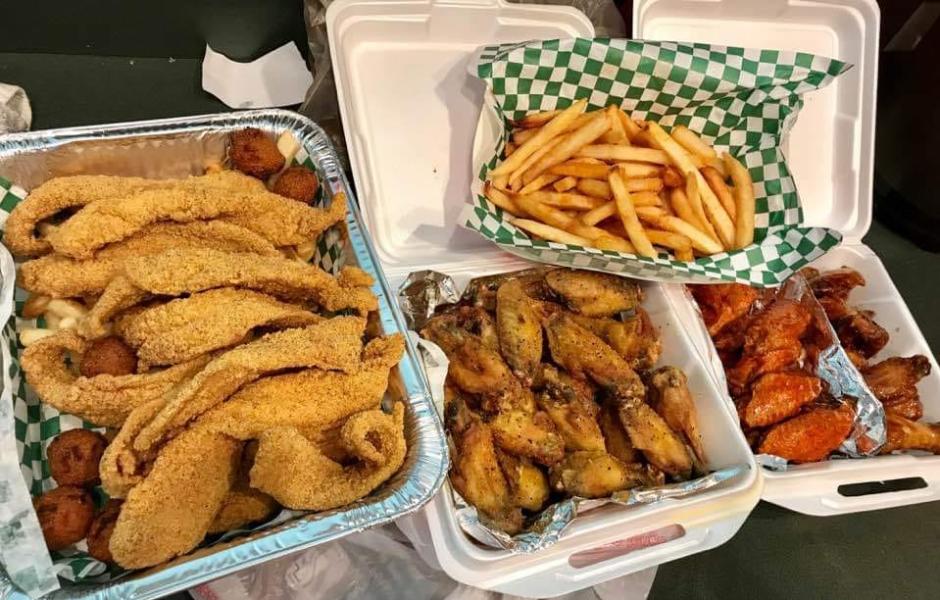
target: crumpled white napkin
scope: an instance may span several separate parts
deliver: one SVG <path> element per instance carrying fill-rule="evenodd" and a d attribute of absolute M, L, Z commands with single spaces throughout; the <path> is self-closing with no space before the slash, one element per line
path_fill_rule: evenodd
<path fill-rule="evenodd" d="M 22 88 L 8 84 L 0 83 L 0 133 L 8 133 L 26 131 L 31 127 L 32 113 L 28 97 Z"/>

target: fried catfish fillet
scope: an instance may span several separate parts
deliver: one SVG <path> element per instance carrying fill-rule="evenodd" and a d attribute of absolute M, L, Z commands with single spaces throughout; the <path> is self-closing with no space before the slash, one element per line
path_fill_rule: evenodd
<path fill-rule="evenodd" d="M 502 355 L 517 376 L 525 382 L 530 383 L 534 380 L 541 361 L 543 346 L 543 337 L 539 314 L 532 300 L 526 293 L 520 280 L 514 279 L 503 284 L 497 291 L 497 301 L 496 316 L 498 331 L 499 347 Z"/>
<path fill-rule="evenodd" d="M 102 199 L 128 196 L 143 191 L 176 188 L 196 190 L 215 187 L 235 192 L 259 192 L 264 190 L 264 184 L 258 180 L 230 171 L 223 172 L 180 180 L 172 179 L 167 180 L 93 175 L 68 176 L 54 178 L 37 187 L 21 202 L 15 207 L 5 225 L 4 242 L 16 256 L 37 256 L 51 252 L 52 248 L 47 240 L 37 236 L 36 231 L 41 222 L 67 210 L 78 208 Z"/>
<path fill-rule="evenodd" d="M 128 493 L 113 531 L 109 546 L 115 562 L 124 568 L 133 569 L 153 566 L 190 551 L 202 541 L 235 480 L 242 443 L 222 435 L 202 430 L 186 430 L 165 446 L 160 452 L 147 476 Z"/>
<path fill-rule="evenodd" d="M 224 402 L 200 416 L 194 426 L 213 430 L 241 440 L 257 438 L 263 431 L 279 426 L 290 426 L 306 432 L 338 423 L 355 413 L 379 408 L 387 387 L 391 368 L 399 362 L 404 351 L 404 338 L 400 335 L 370 340 L 364 348 L 359 367 L 350 373 L 315 368 L 264 377 L 242 388 Z"/>
<path fill-rule="evenodd" d="M 672 430 L 682 434 L 700 462 L 705 464 L 706 458 L 702 438 L 699 428 L 697 410 L 688 387 L 687 377 L 683 371 L 675 367 L 665 366 L 656 370 L 650 377 L 650 395 L 649 402 L 651 406 L 666 422 Z"/>
<path fill-rule="evenodd" d="M 603 451 L 575 451 L 567 454 L 563 461 L 552 467 L 550 475 L 552 487 L 557 491 L 584 498 L 603 498 L 608 497 L 615 492 L 648 484 L 648 477 L 645 469 L 637 463 L 628 464 Z"/>
<path fill-rule="evenodd" d="M 263 190 L 242 192 L 209 186 L 198 189 L 177 186 L 169 188 L 139 191 L 128 195 L 99 199 L 85 206 L 46 237 L 56 253 L 78 259 L 90 259 L 97 250 L 108 244 L 122 240 L 154 224 L 162 222 L 187 222 L 218 219 L 246 228 L 262 236 L 276 246 L 289 246 L 301 244 L 317 237 L 326 229 L 342 220 L 346 213 L 346 200 L 342 192 L 336 195 L 327 209 L 315 208 Z"/>
<path fill-rule="evenodd" d="M 365 328 L 365 319 L 357 317 L 335 317 L 307 327 L 271 333 L 245 345 L 239 346 L 216 357 L 189 381 L 180 387 L 154 419 L 141 430 L 134 441 L 134 448 L 139 451 L 147 451 L 200 415 L 217 405 L 246 385 L 268 374 L 290 369 L 315 367 L 349 373 L 358 369 L 362 350 L 361 338 Z"/>
<path fill-rule="evenodd" d="M 102 488 L 112 498 L 126 498 L 129 491 L 143 480 L 151 467 L 157 452 L 140 453 L 134 450 L 133 445 L 134 440 L 139 433 L 160 411 L 166 405 L 166 398 L 158 397 L 143 404 L 131 411 L 118 432 L 105 450 L 99 463 L 99 470 Z"/>
<path fill-rule="evenodd" d="M 573 311 L 586 316 L 607 317 L 637 308 L 642 300 L 642 293 L 636 282 L 628 279 L 608 274 L 581 270 L 557 269 L 545 273 L 545 282 Z"/>
<path fill-rule="evenodd" d="M 123 273 L 112 280 L 87 316 L 79 324 L 79 330 L 85 337 L 99 337 L 107 332 L 107 323 L 118 313 L 154 296 L 176 297 L 221 287 L 238 287 L 261 292 L 286 301 L 313 302 L 329 312 L 351 309 L 363 315 L 378 308 L 377 299 L 370 289 L 373 280 L 358 268 L 346 268 L 335 278 L 317 267 L 286 258 L 222 252 L 208 249 L 168 251 L 151 257 L 127 259 Z"/>
<path fill-rule="evenodd" d="M 895 413 L 912 420 L 919 420 L 923 415 L 923 408 L 917 388 L 917 383 L 931 372 L 930 360 L 924 355 L 914 355 L 910 357 L 892 357 L 863 369 L 862 374 L 871 391 L 882 403 L 886 411 Z"/>
<path fill-rule="evenodd" d="M 340 464 L 325 456 L 322 451 L 295 428 L 287 427 L 268 429 L 258 439 L 258 449 L 250 474 L 251 486 L 271 496 L 283 506 L 297 510 L 325 510 L 345 505 L 369 494 L 398 471 L 404 462 L 406 454 L 406 445 L 404 433 L 404 405 L 396 402 L 391 415 L 379 410 L 364 411 L 353 415 L 341 426 L 341 440 L 349 456 L 355 460 L 350 464 Z"/>
<path fill-rule="evenodd" d="M 836 408 L 816 408 L 773 427 L 759 446 L 759 452 L 779 456 L 793 462 L 801 463 L 821 461 L 836 450 L 851 432 L 855 415 L 853 407 L 846 403 Z"/>
<path fill-rule="evenodd" d="M 597 420 L 599 407 L 593 398 L 595 392 L 588 382 L 575 379 L 550 365 L 542 365 L 542 372 L 545 390 L 536 396 L 539 406 L 554 423 L 564 440 L 566 450 L 586 450 L 605 451 L 604 437 Z"/>
<path fill-rule="evenodd" d="M 936 454 L 940 454 L 940 423 L 929 424 L 914 421 L 894 412 L 888 411 L 887 416 L 887 441 L 880 451 L 883 455 L 898 450 L 923 450 Z"/>
<path fill-rule="evenodd" d="M 764 375 L 753 384 L 751 390 L 751 399 L 747 404 L 745 411 L 745 421 L 749 427 L 764 427 L 775 424 L 795 415 L 805 406 L 817 398 L 822 391 L 822 382 L 818 377 L 798 371 L 770 373 Z"/>
<path fill-rule="evenodd" d="M 147 373 L 123 375 L 99 375 L 92 377 L 76 376 L 67 364 L 70 354 L 81 357 L 89 344 L 71 330 L 63 330 L 55 334 L 40 340 L 26 349 L 21 357 L 21 365 L 28 381 L 42 401 L 64 412 L 78 416 L 96 425 L 114 427 L 121 425 L 133 409 L 153 399 L 161 397 L 192 376 L 206 365 L 209 357 L 200 357 L 166 369 Z"/>
<path fill-rule="evenodd" d="M 57 254 L 48 255 L 22 264 L 19 273 L 19 286 L 30 292 L 61 298 L 100 294 L 111 280 L 122 271 L 125 261 L 131 258 L 151 256 L 173 249 L 185 249 L 210 248 L 223 252 L 250 253 L 267 256 L 281 256 L 274 245 L 259 235 L 245 228 L 221 221 L 196 222 L 186 223 L 160 223 L 147 228 L 123 240 L 105 246 L 88 259 L 78 260 Z"/>
<path fill-rule="evenodd" d="M 322 321 L 322 317 L 299 306 L 282 302 L 264 294 L 237 288 L 216 288 L 158 305 L 127 313 L 116 321 L 114 331 L 136 350 L 138 359 L 149 365 L 171 365 L 186 361 L 216 350 L 230 347 L 245 341 L 253 330 L 263 327 L 276 329 L 307 326 Z"/>

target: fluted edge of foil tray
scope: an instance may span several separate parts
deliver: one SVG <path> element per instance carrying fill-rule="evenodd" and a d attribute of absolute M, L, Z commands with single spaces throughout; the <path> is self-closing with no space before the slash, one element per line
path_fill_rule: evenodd
<path fill-rule="evenodd" d="M 165 565 L 105 584 L 73 584 L 46 597 L 57 600 L 84 598 L 109 599 L 142 599 L 157 598 L 299 550 L 331 541 L 352 533 L 389 522 L 419 509 L 438 491 L 447 473 L 448 451 L 442 425 L 432 405 L 427 381 L 421 369 L 416 349 L 406 335 L 407 350 L 399 366 L 401 382 L 408 400 L 406 423 L 409 452 L 402 470 L 371 495 L 347 507 L 306 515 L 245 537 L 195 551 L 189 555 Z M 343 172 L 334 147 L 323 130 L 307 117 L 285 110 L 269 109 L 252 111 L 48 130 L 0 137 L 0 176 L 5 161 L 19 162 L 31 155 L 74 142 L 92 143 L 96 140 L 145 139 L 171 135 L 178 140 L 178 134 L 220 133 L 244 127 L 255 127 L 275 133 L 291 130 L 315 164 L 321 169 L 332 194 L 342 191 L 346 194 L 349 209 L 346 221 L 350 243 L 358 266 L 373 276 L 379 287 L 379 316 L 385 333 L 405 332 L 407 328 L 380 267 L 350 186 Z"/>

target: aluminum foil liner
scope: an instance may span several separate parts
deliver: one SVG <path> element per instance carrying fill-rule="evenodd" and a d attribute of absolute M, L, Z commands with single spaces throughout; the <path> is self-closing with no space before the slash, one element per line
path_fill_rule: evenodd
<path fill-rule="evenodd" d="M 456 303 L 459 299 L 459 295 L 456 289 L 456 285 L 451 277 L 434 271 L 425 270 L 411 273 L 399 288 L 398 297 L 399 304 L 409 328 L 416 331 L 421 330 L 433 314 L 436 307 L 440 305 Z"/>
<path fill-rule="evenodd" d="M 344 191 L 348 199 L 347 221 L 324 234 L 318 247 L 318 265 L 333 272 L 345 264 L 358 265 L 377 281 L 373 289 L 379 299 L 379 320 L 385 334 L 408 330 L 378 265 L 374 249 L 364 231 L 353 192 L 342 171 L 331 143 L 319 126 L 297 113 L 281 110 L 263 110 L 102 126 L 71 128 L 5 136 L 0 141 L 0 188 L 10 187 L 2 180 L 16 184 L 2 193 L 20 195 L 54 176 L 85 173 L 162 178 L 201 174 L 210 163 L 225 163 L 229 132 L 251 126 L 276 134 L 289 130 L 302 145 L 297 160 L 311 162 L 322 176 L 321 186 L 330 197 Z M 445 480 L 448 452 L 441 422 L 434 410 L 415 346 L 410 343 L 390 382 L 389 396 L 405 401 L 408 454 L 401 470 L 372 494 L 347 507 L 315 513 L 284 511 L 273 520 L 249 531 L 232 532 L 209 540 L 210 544 L 162 566 L 126 574 L 118 580 L 102 581 L 84 566 L 68 565 L 82 582 L 62 581 L 62 589 L 51 593 L 48 598 L 157 598 L 292 552 L 390 521 L 421 508 Z M 27 519 L 12 519 L 24 511 L 33 513 L 17 452 L 7 452 L 7 446 L 19 443 L 6 435 L 13 427 L 10 396 L 19 392 L 11 383 L 8 344 L 16 345 L 12 319 L 2 333 L 4 383 L 0 403 L 0 524 L 0 557 L 14 583 L 36 594 L 47 591 L 38 575 L 32 578 L 20 566 L 48 564 L 49 556 L 38 527 L 29 528 Z M 10 315 L 13 298 L 4 295 L 0 313 Z M 10 559 L 14 540 L 30 549 Z M 6 290 L 14 277 L 6 267 L 1 271 Z M 0 590 L 10 589 L 8 579 L 0 574 Z M 23 594 L 13 591 L 8 597 L 23 598 Z"/>
<path fill-rule="evenodd" d="M 649 488 L 625 490 L 603 499 L 588 499 L 575 497 L 557 502 L 543 509 L 522 533 L 510 535 L 488 524 L 483 516 L 447 483 L 444 488 L 452 494 L 458 523 L 464 532 L 484 545 L 517 553 L 532 553 L 551 546 L 560 539 L 564 531 L 579 514 L 609 504 L 627 506 L 652 504 L 667 499 L 680 499 L 713 488 L 744 474 L 750 469 L 747 465 L 739 465 L 715 471 L 693 480 Z M 413 331 L 408 335 L 417 346 L 428 378 L 434 404 L 442 416 L 444 407 L 443 391 L 449 359 L 437 345 L 420 337 Z M 495 301 L 495 293 L 500 284 L 518 277 L 546 270 L 539 268 L 477 278 L 469 282 L 461 297 L 486 307 Z M 453 284 L 448 276 L 432 271 L 422 271 L 411 274 L 399 290 L 399 297 L 408 294 L 408 289 L 413 289 L 421 294 L 426 286 L 441 286 L 446 280 Z M 422 314 L 433 314 L 437 308 L 453 301 L 422 307 Z M 424 285 L 416 285 L 415 279 L 424 280 Z M 442 298 L 444 293 L 434 293 L 435 297 Z M 411 305 L 401 304 L 407 315 L 407 307 Z"/>
<path fill-rule="evenodd" d="M 885 413 L 882 405 L 873 394 L 841 345 L 834 329 L 828 319 L 823 308 L 813 294 L 810 286 L 802 274 L 797 273 L 789 278 L 776 293 L 776 298 L 786 298 L 798 301 L 811 310 L 815 324 L 825 327 L 830 345 L 820 349 L 813 373 L 825 382 L 832 397 L 837 399 L 856 400 L 856 407 L 853 431 L 831 458 L 862 458 L 876 455 L 886 441 Z M 723 366 L 703 325 L 702 330 L 708 343 L 707 355 L 721 387 L 727 389 Z M 786 471 L 790 465 L 785 458 L 768 454 L 758 454 L 755 459 L 763 467 L 776 471 Z M 704 322 L 694 298 L 686 290 L 686 296 L 698 313 L 700 322 Z"/>

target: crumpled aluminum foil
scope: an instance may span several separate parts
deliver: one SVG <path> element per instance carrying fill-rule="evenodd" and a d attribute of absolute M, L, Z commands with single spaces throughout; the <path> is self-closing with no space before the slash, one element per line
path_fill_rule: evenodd
<path fill-rule="evenodd" d="M 452 494 L 459 525 L 464 532 L 484 545 L 517 553 L 532 553 L 551 546 L 557 542 L 566 528 L 578 514 L 612 503 L 627 506 L 653 504 L 662 500 L 683 498 L 712 488 L 746 474 L 749 469 L 748 465 L 737 465 L 709 473 L 697 479 L 650 488 L 625 490 L 603 499 L 589 499 L 574 497 L 557 502 L 543 509 L 522 533 L 511 535 L 488 525 L 485 518 L 447 483 L 444 488 Z M 449 276 L 433 271 L 420 271 L 411 274 L 399 289 L 399 301 L 408 322 L 419 321 L 422 327 L 439 306 L 455 303 L 460 297 L 452 293 L 454 282 Z M 433 403 L 443 417 L 444 404 L 443 393 L 448 364 L 448 358 L 438 346 L 412 332 L 408 333 L 418 348 L 430 385 Z M 469 282 L 462 296 L 485 305 L 500 283 L 536 271 L 529 270 L 477 278 Z M 410 315 L 411 307 L 418 307 L 418 311 Z M 434 301 L 427 300 L 450 298 L 455 299 Z M 414 294 L 416 299 L 404 299 Z"/>
<path fill-rule="evenodd" d="M 409 328 L 416 331 L 421 330 L 433 314 L 437 306 L 456 303 L 460 297 L 456 289 L 456 284 L 451 277 L 438 272 L 427 270 L 422 270 L 410 274 L 399 289 L 398 296 L 399 305 L 404 315 Z"/>

